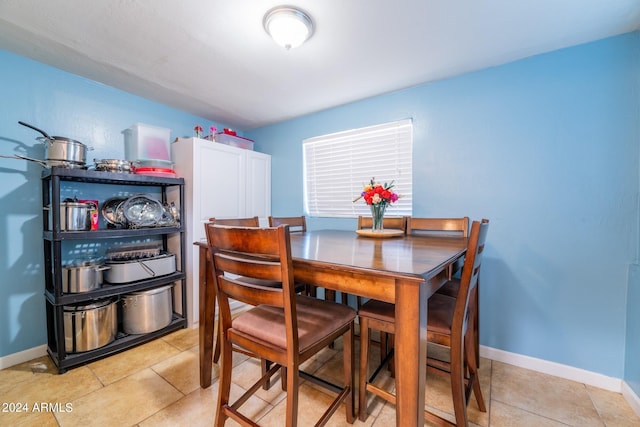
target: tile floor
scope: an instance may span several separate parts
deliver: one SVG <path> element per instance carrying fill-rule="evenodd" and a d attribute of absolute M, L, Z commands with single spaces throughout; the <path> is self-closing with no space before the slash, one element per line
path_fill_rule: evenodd
<path fill-rule="evenodd" d="M 216 405 L 218 367 L 214 365 L 213 386 L 205 390 L 199 388 L 198 351 L 198 330 L 185 329 L 111 357 L 72 369 L 60 376 L 47 356 L 0 371 L 0 426 L 118 426 L 211 426 Z M 481 362 L 481 383 L 488 410 L 485 414 L 478 411 L 474 399 L 470 404 L 469 414 L 472 426 L 577 426 L 640 426 L 640 421 L 621 395 L 570 381 L 489 360 L 484 358 Z M 245 404 L 245 414 L 266 426 L 282 426 L 284 417 L 284 393 L 276 386 L 267 391 L 261 390 Z M 312 426 L 331 399 L 329 395 L 309 383 L 301 385 L 299 426 Z M 433 411 L 453 419 L 447 378 L 429 376 L 425 404 Z M 341 365 L 340 343 L 333 349 L 327 348 L 306 366 L 307 370 L 339 380 Z M 373 397 L 369 401 L 367 422 L 356 421 L 355 426 L 390 426 L 395 424 L 394 407 Z M 248 386 L 259 371 L 259 363 L 240 355 L 236 354 L 232 397 Z M 342 408 L 330 419 L 329 426 L 347 426 Z M 379 381 L 392 386 L 393 382 L 388 378 L 380 377 Z M 237 425 L 228 420 L 226 426 Z"/>

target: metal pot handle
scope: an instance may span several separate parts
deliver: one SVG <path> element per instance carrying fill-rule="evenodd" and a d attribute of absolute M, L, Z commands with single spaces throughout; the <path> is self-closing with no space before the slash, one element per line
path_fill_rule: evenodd
<path fill-rule="evenodd" d="M 156 275 L 155 271 L 148 266 L 142 261 L 140 261 L 140 264 L 143 268 L 145 270 L 153 277 L 157 276 Z"/>
<path fill-rule="evenodd" d="M 0 157 L 4 158 L 8 158 L 26 160 L 35 162 L 46 168 L 49 168 L 48 164 L 44 161 L 27 157 L 22 155 L 17 154 L 13 156 L 1 155 L 0 156 Z"/>
<path fill-rule="evenodd" d="M 35 126 L 29 124 L 21 121 L 18 121 L 18 123 L 22 125 L 30 128 L 40 133 L 50 142 L 52 141 L 52 139 L 47 133 L 40 129 L 35 127 Z"/>

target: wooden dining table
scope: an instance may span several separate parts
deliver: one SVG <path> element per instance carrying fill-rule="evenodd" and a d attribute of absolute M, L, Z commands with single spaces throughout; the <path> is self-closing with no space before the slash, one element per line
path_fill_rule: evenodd
<path fill-rule="evenodd" d="M 354 231 L 319 230 L 291 234 L 291 246 L 295 281 L 349 294 L 395 303 L 396 334 L 395 339 L 395 357 L 403 362 L 398 364 L 395 375 L 397 403 L 396 408 L 396 426 L 423 426 L 426 367 L 426 353 L 427 299 L 448 279 L 449 267 L 460 260 L 465 255 L 467 239 L 462 237 L 404 236 L 380 238 L 357 235 Z M 199 291 L 200 295 L 200 382 L 203 389 L 211 385 L 214 336 L 215 294 L 206 244 L 197 242 L 200 247 Z"/>

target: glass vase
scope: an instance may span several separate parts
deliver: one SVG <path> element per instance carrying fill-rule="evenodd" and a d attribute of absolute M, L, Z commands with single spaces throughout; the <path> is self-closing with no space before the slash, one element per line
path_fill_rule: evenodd
<path fill-rule="evenodd" d="M 370 206 L 372 217 L 372 232 L 383 232 L 383 223 L 384 215 L 387 205 L 386 203 L 379 203 L 377 204 L 371 204 Z"/>

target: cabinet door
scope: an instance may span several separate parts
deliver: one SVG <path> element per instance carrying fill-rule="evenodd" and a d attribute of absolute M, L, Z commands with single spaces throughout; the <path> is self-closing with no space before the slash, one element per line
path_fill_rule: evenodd
<path fill-rule="evenodd" d="M 194 206 L 197 210 L 200 221 L 205 222 L 211 217 L 230 218 L 244 216 L 246 207 L 245 189 L 246 187 L 245 158 L 241 150 L 230 150 L 220 144 L 209 143 L 200 145 L 200 154 L 194 161 L 199 162 L 199 175 L 193 178 L 198 181 L 199 191 L 194 192 Z"/>
<path fill-rule="evenodd" d="M 247 157 L 246 164 L 247 168 L 246 203 L 246 216 L 259 216 L 261 220 L 266 221 L 271 211 L 271 165 L 270 156 L 262 153 L 251 151 L 246 151 Z"/>

